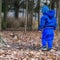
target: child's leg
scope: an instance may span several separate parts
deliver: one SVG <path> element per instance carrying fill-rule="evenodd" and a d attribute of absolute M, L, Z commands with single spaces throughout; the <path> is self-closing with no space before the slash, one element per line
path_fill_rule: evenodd
<path fill-rule="evenodd" d="M 53 45 L 53 40 L 49 40 L 51 41 L 48 41 L 48 49 L 52 49 Z"/>
<path fill-rule="evenodd" d="M 44 31 L 42 34 L 42 47 L 46 47 L 46 35 Z"/>
<path fill-rule="evenodd" d="M 44 32 L 42 35 L 42 46 L 41 50 L 44 51 L 46 51 L 47 50 L 46 45 L 46 34 Z"/>
<path fill-rule="evenodd" d="M 53 45 L 54 34 L 52 34 L 47 37 L 48 38 L 47 41 L 48 45 L 48 49 L 52 49 Z"/>
<path fill-rule="evenodd" d="M 42 39 L 42 47 L 46 47 L 46 40 L 44 39 Z"/>

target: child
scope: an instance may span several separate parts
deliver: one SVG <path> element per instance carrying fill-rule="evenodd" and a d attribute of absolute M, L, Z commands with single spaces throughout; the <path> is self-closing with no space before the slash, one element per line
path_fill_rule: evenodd
<path fill-rule="evenodd" d="M 45 50 L 49 50 L 48 51 L 52 49 L 53 45 L 54 35 L 54 30 L 56 30 L 57 25 L 56 21 L 57 23 L 55 15 L 55 11 L 53 10 L 49 10 L 48 6 L 44 5 L 46 6 L 43 6 L 42 11 L 43 15 L 40 20 L 40 24 L 38 28 L 39 31 L 42 31 L 42 48 L 41 49 L 45 51 Z M 48 46 L 48 47 L 47 48 L 47 46 Z"/>

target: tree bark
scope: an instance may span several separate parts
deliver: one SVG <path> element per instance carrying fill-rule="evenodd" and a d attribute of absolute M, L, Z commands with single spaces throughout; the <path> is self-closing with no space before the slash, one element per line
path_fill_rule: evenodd
<path fill-rule="evenodd" d="M 32 27 L 33 17 L 33 9 L 31 12 L 31 29 L 32 31 Z"/>
<path fill-rule="evenodd" d="M 0 0 L 0 32 L 1 30 L 1 18 L 2 6 L 2 0 Z"/>
<path fill-rule="evenodd" d="M 33 16 L 33 9 L 34 1 L 32 0 L 31 1 L 29 0 L 28 3 L 28 19 L 29 17 L 27 25 L 28 26 L 28 30 L 32 31 L 30 30 L 32 30 L 32 26 Z"/>
<path fill-rule="evenodd" d="M 5 30 L 7 26 L 7 21 L 6 20 L 7 16 L 7 12 L 8 4 L 8 0 L 4 0 L 4 18 L 2 22 L 2 29 L 4 29 Z"/>
<path fill-rule="evenodd" d="M 28 14 L 28 0 L 26 0 L 26 16 L 25 27 L 25 34 L 27 30 L 27 26 Z"/>
<path fill-rule="evenodd" d="M 4 8 L 5 9 L 4 12 L 4 21 L 6 21 L 7 15 L 7 0 L 5 0 L 4 5 L 5 5 Z"/>
<path fill-rule="evenodd" d="M 14 2 L 14 6 L 15 14 L 15 18 L 18 18 L 18 14 L 19 8 L 19 4 L 18 0 L 15 0 Z"/>
<path fill-rule="evenodd" d="M 40 19 L 40 0 L 38 0 L 38 25 L 39 27 Z"/>
<path fill-rule="evenodd" d="M 58 38 L 56 42 L 56 47 L 60 48 L 59 47 L 60 43 L 59 44 L 60 40 L 59 36 L 60 26 L 60 0 L 59 0 L 56 2 L 57 6 L 57 24 L 58 22 L 57 31 L 57 36 Z"/>
<path fill-rule="evenodd" d="M 53 4 L 55 4 L 55 0 L 51 0 L 51 9 L 54 9 L 55 5 Z"/>
<path fill-rule="evenodd" d="M 58 2 L 59 6 L 58 4 L 59 8 L 58 6 L 58 14 L 57 12 L 58 17 L 58 21 L 59 31 L 60 29 L 60 0 Z"/>

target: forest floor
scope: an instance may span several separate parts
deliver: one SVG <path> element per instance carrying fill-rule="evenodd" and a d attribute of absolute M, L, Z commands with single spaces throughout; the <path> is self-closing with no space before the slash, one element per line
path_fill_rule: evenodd
<path fill-rule="evenodd" d="M 0 42 L 1 41 L 2 44 L 1 43 L 0 46 L 0 60 L 60 60 L 60 38 L 59 40 L 58 35 L 55 34 L 54 40 L 53 47 L 52 51 L 42 51 L 40 50 L 41 44 L 41 32 L 35 31 L 30 31 L 25 34 L 24 31 L 2 31 L 1 33 L 0 31 L 0 35 L 3 37 L 0 37 L 1 38 Z M 1 45 L 3 44 L 4 44 L 4 43 L 8 45 L 4 46 Z M 3 43 L 1 40 L 5 40 L 4 41 Z"/>

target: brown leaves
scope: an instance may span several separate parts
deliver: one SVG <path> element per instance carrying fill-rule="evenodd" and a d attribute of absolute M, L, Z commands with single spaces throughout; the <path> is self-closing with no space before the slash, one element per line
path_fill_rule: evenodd
<path fill-rule="evenodd" d="M 38 32 L 37 31 L 27 32 L 25 35 L 24 32 L 21 32 L 21 31 L 13 31 L 12 33 L 11 31 L 5 31 L 5 32 L 1 33 L 2 36 L 6 38 L 5 40 L 11 44 L 11 46 L 8 45 L 8 47 L 5 48 L 3 46 L 2 49 L 0 49 L 0 60 L 60 60 L 60 50 L 57 50 L 57 48 L 55 48 L 55 45 L 56 45 L 56 39 L 57 39 L 56 35 L 55 34 L 54 47 L 53 47 L 53 50 L 50 51 L 42 51 L 40 50 L 40 46 L 41 46 L 41 39 L 40 39 L 41 33 Z M 37 48 L 37 47 L 39 47 Z M 39 48 L 39 49 L 38 49 Z M 58 49 L 59 49 L 59 48 Z"/>
<path fill-rule="evenodd" d="M 59 55 L 57 51 L 53 52 L 47 52 L 49 51 L 44 52 L 40 50 L 38 51 L 26 49 L 26 50 L 21 49 L 21 50 L 14 49 L 6 50 L 2 50 L 1 48 L 0 53 L 0 58 L 3 59 L 4 58 L 10 60 L 8 59 L 13 60 L 21 60 L 19 59 L 24 60 L 41 60 L 39 59 L 44 60 L 49 60 L 47 59 L 52 60 L 59 60 L 60 58 L 60 53 Z M 59 52 L 60 52 L 60 51 L 59 50 Z"/>

